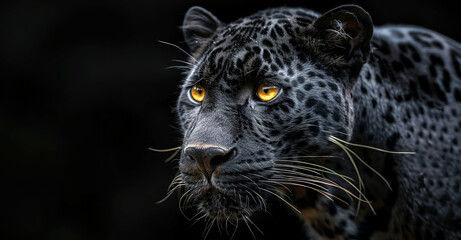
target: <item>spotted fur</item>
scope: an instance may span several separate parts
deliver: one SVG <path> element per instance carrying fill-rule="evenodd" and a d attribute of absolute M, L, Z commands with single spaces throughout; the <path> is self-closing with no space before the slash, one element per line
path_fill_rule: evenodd
<path fill-rule="evenodd" d="M 374 27 L 368 13 L 358 6 L 344 5 L 322 14 L 299 8 L 278 8 L 265 10 L 228 24 L 223 23 L 203 8 L 193 6 L 186 15 L 183 27 L 185 39 L 193 54 L 190 59 L 191 67 L 183 83 L 176 107 L 183 135 L 178 181 L 186 189 L 181 201 L 196 207 L 203 217 L 222 222 L 244 221 L 248 224 L 251 215 L 266 208 L 271 201 L 280 197 L 280 192 L 286 192 L 287 202 L 292 201 L 306 223 L 306 237 L 313 239 L 461 239 L 461 45 L 445 36 L 419 27 L 395 26 Z M 354 143 L 395 151 L 413 151 L 414 155 L 391 154 L 370 149 L 350 146 L 365 162 L 387 179 L 392 189 L 388 188 L 380 177 L 363 164 L 357 163 L 364 185 L 364 193 L 371 205 L 348 197 L 348 193 L 363 198 L 344 176 L 350 177 L 356 187 L 358 180 L 353 165 L 343 150 L 329 140 L 330 135 Z M 260 100 L 255 93 L 260 83 L 269 83 L 281 89 L 273 100 L 266 102 Z M 199 83 L 206 91 L 204 102 L 197 102 L 190 98 L 190 88 Z M 311 171 L 302 168 L 303 164 L 319 164 Z M 324 188 L 330 195 L 321 193 Z"/>

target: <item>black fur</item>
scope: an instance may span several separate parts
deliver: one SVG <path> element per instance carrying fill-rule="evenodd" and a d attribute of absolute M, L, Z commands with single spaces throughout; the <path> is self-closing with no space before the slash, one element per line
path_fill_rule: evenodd
<path fill-rule="evenodd" d="M 343 190 L 321 183 L 315 183 L 347 202 L 328 199 L 311 190 L 295 191 L 294 201 L 306 223 L 311 238 L 378 239 L 461 239 L 461 217 L 461 122 L 457 116 L 461 111 L 461 45 L 437 33 L 417 27 L 391 26 L 374 28 L 369 14 L 358 6 L 346 5 L 334 9 L 322 15 L 300 8 L 278 8 L 265 10 L 228 24 L 223 23 L 206 10 L 196 7 L 189 10 L 184 21 L 184 34 L 186 42 L 193 52 L 192 67 L 183 83 L 177 106 L 178 114 L 184 136 L 180 164 L 180 178 L 186 189 L 185 201 L 195 206 L 207 217 L 224 221 L 228 219 L 240 221 L 263 209 L 281 186 L 298 189 L 288 177 L 294 174 L 313 174 L 295 167 L 294 161 L 320 164 L 354 179 L 357 186 L 357 176 L 347 156 L 337 145 L 328 140 L 330 136 L 352 142 L 395 151 L 414 151 L 414 155 L 392 154 L 350 146 L 356 153 L 389 181 L 393 190 L 388 189 L 382 179 L 362 164 L 358 163 L 365 186 L 365 192 L 376 212 L 376 216 L 367 204 L 361 202 L 361 208 L 355 217 L 357 201 L 350 201 Z M 264 102 L 258 98 L 256 91 L 262 82 L 277 86 L 278 94 L 274 99 Z M 197 102 L 190 98 L 190 88 L 197 83 L 207 91 L 203 102 Z M 319 176 L 324 180 L 331 180 L 352 192 L 358 194 L 344 179 L 329 173 Z M 303 185 L 319 189 L 318 185 L 308 181 Z"/>

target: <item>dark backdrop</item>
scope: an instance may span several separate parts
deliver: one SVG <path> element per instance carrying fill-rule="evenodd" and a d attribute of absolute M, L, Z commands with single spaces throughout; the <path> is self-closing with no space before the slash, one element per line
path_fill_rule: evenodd
<path fill-rule="evenodd" d="M 187 1 L 121 0 L 94 1 L 74 0 L 70 1 L 16 1 L 0 3 L 0 157 L 1 185 L 0 196 L 3 201 L 1 213 L 1 234 L 11 239 L 201 239 L 204 224 L 200 222 L 192 226 L 178 210 L 178 199 L 174 196 L 162 204 L 154 204 L 165 195 L 170 181 L 175 175 L 177 162 L 163 163 L 169 155 L 148 151 L 148 147 L 165 148 L 179 146 L 179 136 L 172 111 L 181 75 L 180 71 L 167 68 L 177 64 L 172 59 L 186 59 L 186 55 L 174 48 L 157 42 L 161 40 L 184 46 L 179 28 L 183 15 L 190 6 L 199 5 L 206 7 L 224 21 L 231 21 L 260 9 L 284 5 L 308 7 L 323 12 L 347 1 L 264 1 L 254 2 L 246 0 L 218 1 Z M 461 41 L 460 17 L 456 1 L 417 1 L 388 0 L 384 1 L 355 1 L 370 12 L 375 24 L 398 23 L 421 25 L 438 31 L 456 40 Z M 274 210 L 274 214 L 254 219 L 265 232 L 264 236 L 256 232 L 257 238 L 275 238 L 287 234 L 300 234 L 289 228 L 298 224 L 293 217 L 286 221 L 278 221 L 286 212 Z M 237 235 L 241 239 L 251 238 L 247 230 Z M 208 239 L 217 239 L 213 230 Z"/>

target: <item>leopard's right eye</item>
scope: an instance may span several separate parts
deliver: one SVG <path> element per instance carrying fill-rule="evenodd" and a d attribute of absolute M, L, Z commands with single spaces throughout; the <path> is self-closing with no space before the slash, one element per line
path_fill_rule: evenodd
<path fill-rule="evenodd" d="M 257 95 L 261 100 L 266 102 L 271 100 L 275 98 L 277 95 L 279 91 L 278 87 L 274 85 L 266 83 L 262 83 L 264 84 L 260 84 L 257 90 Z"/>
<path fill-rule="evenodd" d="M 190 90 L 190 95 L 192 98 L 194 100 L 198 102 L 202 102 L 205 96 L 205 89 L 201 86 L 197 84 L 197 85 L 192 86 Z"/>

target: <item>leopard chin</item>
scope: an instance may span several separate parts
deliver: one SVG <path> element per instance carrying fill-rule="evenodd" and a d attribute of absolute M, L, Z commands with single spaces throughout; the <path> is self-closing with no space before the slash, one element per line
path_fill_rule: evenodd
<path fill-rule="evenodd" d="M 259 208 L 255 203 L 246 202 L 241 198 L 250 199 L 243 196 L 236 194 L 227 194 L 220 192 L 215 192 L 213 193 L 209 192 L 201 199 L 198 208 L 200 212 L 202 212 L 209 218 L 225 221 L 229 219 L 236 220 L 240 220 L 244 218 L 249 216 Z"/>

